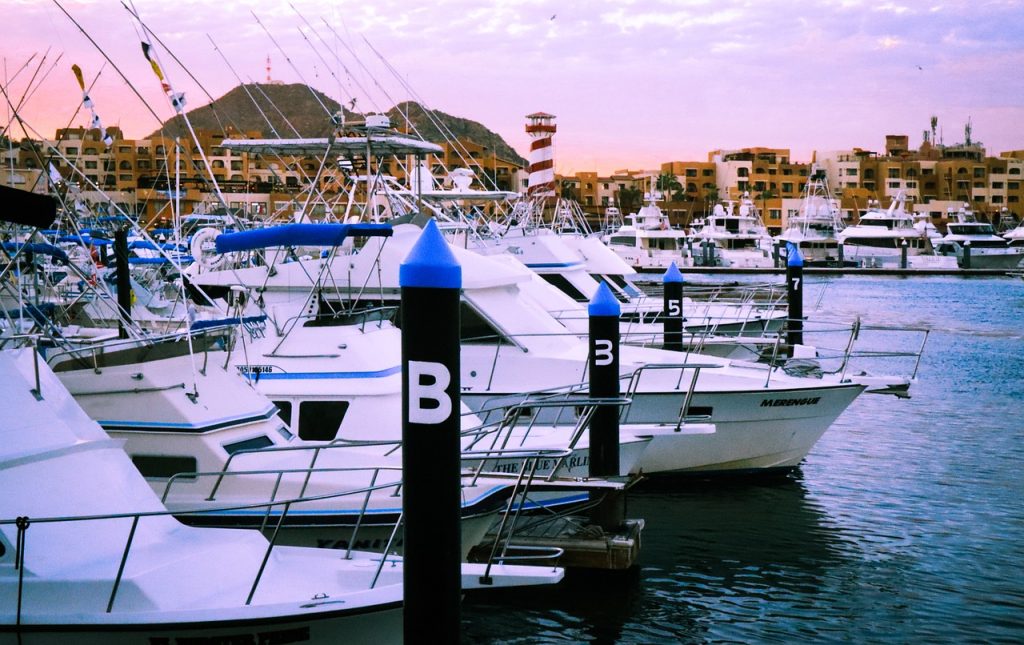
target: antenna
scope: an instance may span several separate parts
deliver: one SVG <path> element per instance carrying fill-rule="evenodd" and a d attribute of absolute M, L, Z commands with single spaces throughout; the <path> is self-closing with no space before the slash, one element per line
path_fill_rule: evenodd
<path fill-rule="evenodd" d="M 933 143 L 936 142 L 936 130 L 938 122 L 938 117 L 934 115 L 930 118 L 931 132 L 931 139 Z"/>
<path fill-rule="evenodd" d="M 266 83 L 271 85 L 271 59 L 268 53 L 266 60 Z"/>
<path fill-rule="evenodd" d="M 972 142 L 971 137 L 972 129 L 971 120 L 969 116 L 964 130 L 965 134 L 965 145 L 970 146 Z"/>

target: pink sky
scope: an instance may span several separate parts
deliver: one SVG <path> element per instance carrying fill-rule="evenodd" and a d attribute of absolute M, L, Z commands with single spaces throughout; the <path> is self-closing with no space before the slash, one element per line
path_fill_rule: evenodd
<path fill-rule="evenodd" d="M 864 0 L 769 1 L 711 0 L 633 0 L 573 2 L 542 0 L 463 0 L 343 2 L 292 0 L 300 15 L 283 1 L 135 1 L 140 17 L 215 97 L 219 97 L 239 83 L 206 37 L 208 33 L 244 81 L 263 81 L 269 53 L 275 81 L 306 82 L 344 103 L 356 96 L 358 109 L 385 109 L 412 96 L 406 85 L 428 106 L 484 123 L 525 155 L 528 149 L 523 115 L 540 110 L 557 115 L 556 171 L 654 168 L 668 160 L 706 160 L 708 150 L 751 146 L 790 147 L 795 160 L 808 161 L 813 150 L 883 149 L 885 134 L 907 134 L 916 146 L 934 113 L 948 143 L 963 141 L 963 124 L 971 118 L 975 140 L 983 141 L 991 154 L 1024 147 L 1024 4 L 1018 0 L 958 2 Z M 0 0 L 4 28 L 2 80 L 23 119 L 42 136 L 50 137 L 70 120 L 82 97 L 69 67 L 79 63 L 88 81 L 101 73 L 91 96 L 105 125 L 120 125 L 128 137 L 142 137 L 159 124 L 112 67 L 52 2 Z M 139 24 L 114 0 L 100 2 L 59 0 L 124 73 L 163 120 L 174 114 L 140 51 Z M 190 110 L 209 100 L 159 46 L 162 64 L 176 90 L 186 92 Z M 22 97 L 44 53 L 39 84 L 23 102 Z M 364 36 L 400 76 L 401 81 L 364 42 Z M 80 112 L 73 125 L 85 125 L 88 119 Z M 12 119 L 5 101 L 2 124 Z M 270 37 L 251 14 L 251 9 L 267 27 Z"/>

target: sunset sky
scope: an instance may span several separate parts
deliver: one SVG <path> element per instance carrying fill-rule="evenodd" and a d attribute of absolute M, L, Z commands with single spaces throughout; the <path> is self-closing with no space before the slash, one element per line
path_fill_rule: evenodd
<path fill-rule="evenodd" d="M 915 147 L 935 114 L 947 144 L 963 141 L 966 119 L 991 154 L 1024 147 L 1024 2 L 1016 0 L 933 1 L 841 0 L 791 1 L 695 0 L 592 0 L 571 3 L 551 0 L 309 1 L 254 1 L 134 0 L 143 21 L 216 99 L 239 83 L 206 36 L 210 36 L 244 82 L 265 80 L 268 54 L 274 80 L 308 83 L 345 104 L 355 97 L 357 110 L 385 110 L 398 101 L 416 97 L 428 106 L 484 123 L 525 155 L 529 146 L 523 116 L 539 110 L 556 114 L 555 159 L 557 172 L 652 168 L 667 160 L 706 160 L 708 150 L 750 146 L 791 147 L 795 161 L 809 161 L 813 150 L 883 149 L 885 134 L 907 134 Z M 36 136 L 52 137 L 59 126 L 88 124 L 87 111 L 72 118 L 82 99 L 70 65 L 80 64 L 88 83 L 101 74 L 91 94 L 105 125 L 120 125 L 129 138 L 145 136 L 159 123 L 100 53 L 53 2 L 1 0 L 3 86 Z M 164 120 L 174 113 L 140 50 L 140 25 L 118 1 L 60 1 Z M 174 90 L 185 92 L 190 110 L 210 100 L 159 45 L 157 52 Z M 3 100 L 2 125 L 12 121 L 10 106 Z M 28 98 L 23 97 L 34 73 L 38 75 Z"/>

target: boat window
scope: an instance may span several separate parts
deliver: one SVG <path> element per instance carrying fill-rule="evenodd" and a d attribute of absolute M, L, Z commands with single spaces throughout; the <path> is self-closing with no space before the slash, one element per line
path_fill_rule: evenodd
<path fill-rule="evenodd" d="M 179 473 L 194 473 L 198 470 L 196 457 L 184 456 L 140 455 L 131 455 L 132 461 L 141 474 L 147 478 L 168 478 Z M 185 479 L 195 479 L 193 476 Z"/>
<path fill-rule="evenodd" d="M 624 276 L 616 274 L 594 275 L 593 277 L 605 280 L 618 287 L 631 297 L 639 297 L 644 293 L 636 287 L 625 278 Z"/>
<path fill-rule="evenodd" d="M 331 441 L 335 439 L 349 406 L 349 401 L 304 401 L 299 404 L 299 423 L 298 432 L 300 439 L 308 441 Z"/>
<path fill-rule="evenodd" d="M 245 440 L 224 445 L 223 447 L 229 455 L 244 450 L 256 450 L 272 446 L 273 442 L 270 438 L 264 435 Z"/>
<path fill-rule="evenodd" d="M 636 246 L 636 239 L 634 236 L 617 235 L 610 237 L 609 244 L 613 245 L 617 245 Z"/>
<path fill-rule="evenodd" d="M 291 441 L 294 437 L 294 435 L 286 426 L 281 426 L 277 428 L 278 433 L 287 441 Z"/>
<path fill-rule="evenodd" d="M 578 302 L 587 302 L 589 299 L 580 291 L 564 276 L 560 274 L 540 274 L 541 278 Z"/>
<path fill-rule="evenodd" d="M 468 303 L 462 300 L 460 311 L 460 341 L 464 343 L 493 343 L 504 336 L 498 331 Z"/>
<path fill-rule="evenodd" d="M 291 402 L 282 400 L 283 401 L 273 401 L 273 403 L 277 408 L 277 414 L 285 423 L 291 425 L 292 421 L 292 406 Z"/>

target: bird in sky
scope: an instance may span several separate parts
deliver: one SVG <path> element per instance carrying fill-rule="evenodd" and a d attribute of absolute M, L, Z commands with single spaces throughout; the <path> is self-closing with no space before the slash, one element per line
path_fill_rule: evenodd
<path fill-rule="evenodd" d="M 553 21 L 556 18 L 557 14 L 553 14 L 550 18 L 549 20 Z"/>
<path fill-rule="evenodd" d="M 923 71 L 923 67 L 922 67 L 919 65 L 917 65 L 917 69 L 921 71 Z"/>

